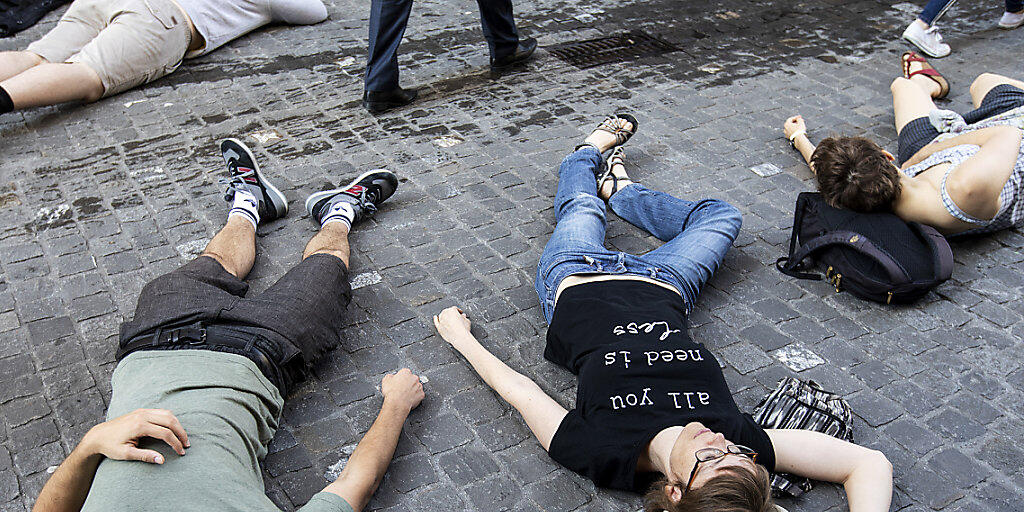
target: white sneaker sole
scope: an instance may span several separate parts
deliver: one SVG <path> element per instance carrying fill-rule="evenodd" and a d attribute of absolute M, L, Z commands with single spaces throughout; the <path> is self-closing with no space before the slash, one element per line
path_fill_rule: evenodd
<path fill-rule="evenodd" d="M 315 205 L 320 201 L 336 194 L 351 187 L 371 175 L 383 171 L 392 172 L 387 169 L 379 168 L 366 171 L 342 187 L 337 188 L 314 193 L 307 198 L 304 205 L 306 212 L 311 216 L 313 215 L 312 210 Z"/>
<path fill-rule="evenodd" d="M 246 144 L 235 138 L 227 138 L 222 141 L 229 141 L 238 145 L 242 148 L 253 163 L 255 173 L 260 182 L 266 187 L 268 195 L 272 196 L 274 206 L 277 214 L 277 218 L 283 218 L 288 212 L 288 201 L 282 192 L 268 180 L 265 177 L 260 171 L 258 162 Z"/>

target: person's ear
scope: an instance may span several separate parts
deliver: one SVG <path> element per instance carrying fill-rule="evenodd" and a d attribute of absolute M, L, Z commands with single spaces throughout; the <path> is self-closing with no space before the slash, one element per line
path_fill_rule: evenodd
<path fill-rule="evenodd" d="M 664 491 L 669 500 L 676 504 L 678 504 L 681 500 L 683 493 L 682 489 L 679 485 L 665 484 Z"/>
<path fill-rule="evenodd" d="M 893 154 L 888 151 L 883 149 L 882 152 L 886 157 L 889 161 L 894 162 L 896 161 L 896 157 Z"/>

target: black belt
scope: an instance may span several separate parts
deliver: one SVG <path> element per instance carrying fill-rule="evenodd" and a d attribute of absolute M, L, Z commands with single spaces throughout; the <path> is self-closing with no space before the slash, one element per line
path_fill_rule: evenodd
<path fill-rule="evenodd" d="M 282 395 L 286 392 L 284 375 L 274 358 L 280 359 L 280 349 L 262 336 L 224 325 L 205 325 L 201 321 L 181 327 L 173 328 L 158 328 L 153 332 L 140 335 L 121 343 L 115 356 L 118 361 L 131 353 L 142 350 L 161 350 L 194 349 L 220 351 L 242 355 L 253 361 L 267 379 L 277 386 Z"/>

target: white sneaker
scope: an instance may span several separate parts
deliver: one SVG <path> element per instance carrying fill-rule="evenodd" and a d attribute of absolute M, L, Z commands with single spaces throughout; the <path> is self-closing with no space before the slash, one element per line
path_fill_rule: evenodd
<path fill-rule="evenodd" d="M 1016 28 L 1024 24 L 1024 12 L 1018 13 L 1004 12 L 1004 13 L 998 23 L 999 28 L 1010 29 Z"/>
<path fill-rule="evenodd" d="M 950 46 L 942 42 L 942 38 L 935 27 L 931 27 L 927 29 L 923 29 L 914 21 L 907 27 L 902 36 L 903 38 L 917 46 L 922 52 L 931 57 L 938 58 L 944 57 L 950 54 L 951 50 Z"/>

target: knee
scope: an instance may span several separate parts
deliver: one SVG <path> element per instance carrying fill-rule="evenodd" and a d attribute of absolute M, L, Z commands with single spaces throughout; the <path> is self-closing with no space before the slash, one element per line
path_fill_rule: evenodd
<path fill-rule="evenodd" d="M 973 80 L 970 86 L 970 92 L 972 96 L 975 96 L 990 89 L 993 84 L 999 81 L 1002 77 L 996 74 L 987 72 L 981 74 Z"/>
<path fill-rule="evenodd" d="M 892 82 L 890 86 L 890 90 L 894 92 L 898 90 L 903 87 L 905 87 L 909 85 L 913 85 L 913 83 L 910 79 L 902 77 L 896 77 Z"/>

